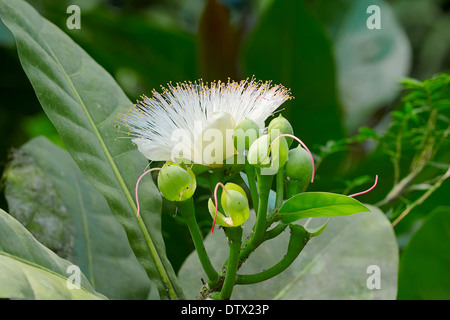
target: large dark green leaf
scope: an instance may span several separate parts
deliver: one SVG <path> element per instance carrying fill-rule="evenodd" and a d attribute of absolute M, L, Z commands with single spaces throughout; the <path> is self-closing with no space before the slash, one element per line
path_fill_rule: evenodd
<path fill-rule="evenodd" d="M 399 273 L 399 286 L 398 299 L 417 299 L 421 300 L 426 299 L 434 300 L 439 299 L 446 300 L 450 300 L 450 276 L 449 272 L 450 260 L 450 207 L 444 206 L 436 209 L 428 215 L 420 228 L 412 237 L 408 245 L 404 250 L 401 257 Z"/>
<path fill-rule="evenodd" d="M 61 258 L 40 243 L 16 220 L 4 211 L 0 209 L 0 298 L 43 299 L 98 299 L 103 297 L 94 290 L 89 282 L 83 274 L 80 275 L 80 289 L 70 290 L 67 286 L 67 279 L 71 274 L 68 270 L 69 266 L 73 265 L 71 262 Z"/>
<path fill-rule="evenodd" d="M 161 297 L 176 299 L 183 296 L 172 268 L 166 256 L 164 245 L 160 230 L 160 217 L 161 199 L 151 179 L 145 179 L 141 190 L 146 190 L 145 197 L 141 196 L 142 216 L 136 217 L 136 205 L 132 197 L 137 178 L 147 165 L 147 161 L 127 139 L 117 139 L 118 133 L 115 121 L 118 113 L 127 111 L 131 103 L 112 77 L 63 32 L 38 14 L 30 5 L 20 0 L 12 1 L 0 0 L 0 16 L 5 24 L 13 33 L 22 65 L 33 86 L 40 103 L 60 134 L 69 152 L 85 176 L 104 196 L 110 207 L 113 214 L 125 230 L 133 251 L 151 279 L 155 281 Z"/>
<path fill-rule="evenodd" d="M 355 199 L 344 195 L 322 192 L 309 192 L 305 193 L 301 193 L 287 200 L 281 207 L 277 215 L 279 220 L 280 220 L 284 223 L 290 223 L 304 218 L 319 217 L 345 216 L 363 212 L 371 212 L 368 208 Z"/>
<path fill-rule="evenodd" d="M 145 299 L 148 295 L 150 285 L 148 278 L 132 252 L 123 229 L 113 216 L 103 196 L 85 178 L 74 161 L 66 151 L 54 145 L 47 138 L 40 137 L 32 140 L 16 151 L 14 157 L 5 174 L 5 196 L 8 201 L 9 211 L 42 243 L 56 252 L 62 257 L 68 259 L 80 267 L 94 288 L 112 299 Z"/>
<path fill-rule="evenodd" d="M 307 10 L 303 1 L 281 0 L 275 0 L 267 10 L 249 37 L 245 52 L 243 69 L 247 75 L 254 75 L 263 80 L 271 80 L 276 83 L 281 83 L 288 88 L 290 88 L 295 99 L 282 105 L 286 108 L 285 114 L 292 124 L 296 135 L 300 137 L 306 144 L 323 143 L 330 139 L 334 139 L 344 136 L 340 120 L 340 108 L 337 95 L 332 46 L 322 27 Z"/>

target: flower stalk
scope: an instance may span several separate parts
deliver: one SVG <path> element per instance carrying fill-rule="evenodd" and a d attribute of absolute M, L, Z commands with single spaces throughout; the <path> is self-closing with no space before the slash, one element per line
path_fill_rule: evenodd
<path fill-rule="evenodd" d="M 288 268 L 295 260 L 301 252 L 309 240 L 311 236 L 302 226 L 296 225 L 290 226 L 291 233 L 287 251 L 286 255 L 276 264 L 270 268 L 255 274 L 245 275 L 238 275 L 236 280 L 236 284 L 252 284 L 265 281 L 279 274 Z"/>
<path fill-rule="evenodd" d="M 239 254 L 241 245 L 242 237 L 242 227 L 234 227 L 226 228 L 225 231 L 228 239 L 229 251 L 229 255 L 226 268 L 226 273 L 222 288 L 220 292 L 220 298 L 224 300 L 230 299 L 236 280 L 237 271 L 238 267 L 239 259 Z"/>
<path fill-rule="evenodd" d="M 203 238 L 195 217 L 195 209 L 192 197 L 190 199 L 177 203 L 177 207 L 182 216 L 185 220 L 192 238 L 198 257 L 203 268 L 208 277 L 210 285 L 214 283 L 218 280 L 218 273 L 214 268 L 207 253 L 206 249 L 203 242 Z"/>
<path fill-rule="evenodd" d="M 248 240 L 246 241 L 244 249 L 241 251 L 239 259 L 241 263 L 246 260 L 251 253 L 261 244 L 264 238 L 264 234 L 266 230 L 266 224 L 268 208 L 268 201 L 272 183 L 273 179 L 273 175 L 261 175 L 258 169 L 256 172 L 257 178 L 257 183 L 259 192 L 258 207 L 256 221 L 254 226 L 253 231 Z"/>
<path fill-rule="evenodd" d="M 256 183 L 256 178 L 255 168 L 251 165 L 248 162 L 247 158 L 245 159 L 244 170 L 247 177 L 248 183 L 248 184 L 250 191 L 251 198 L 254 209 L 256 213 L 258 210 L 258 206 L 259 198 L 258 191 Z"/>

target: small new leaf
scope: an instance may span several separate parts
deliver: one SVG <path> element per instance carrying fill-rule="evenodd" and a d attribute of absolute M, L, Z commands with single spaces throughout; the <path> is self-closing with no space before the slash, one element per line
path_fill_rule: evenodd
<path fill-rule="evenodd" d="M 354 198 L 339 194 L 320 192 L 305 192 L 297 195 L 287 200 L 281 207 L 277 215 L 277 219 L 284 223 L 290 223 L 301 219 L 315 217 L 322 217 L 343 216 L 350 215 L 362 212 L 370 212 L 370 210 Z"/>

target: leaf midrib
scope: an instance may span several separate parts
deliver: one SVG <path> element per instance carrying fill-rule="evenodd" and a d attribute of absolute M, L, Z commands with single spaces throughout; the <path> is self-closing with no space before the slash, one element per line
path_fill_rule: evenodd
<path fill-rule="evenodd" d="M 350 204 L 346 203 L 348 204 L 334 204 L 317 207 L 308 209 L 298 210 L 284 212 L 280 211 L 282 210 L 282 206 L 278 214 L 280 216 L 294 214 L 302 213 L 316 210 L 320 209 L 324 209 L 336 207 L 341 207 L 345 206 L 358 207 L 358 205 L 356 204 Z"/>

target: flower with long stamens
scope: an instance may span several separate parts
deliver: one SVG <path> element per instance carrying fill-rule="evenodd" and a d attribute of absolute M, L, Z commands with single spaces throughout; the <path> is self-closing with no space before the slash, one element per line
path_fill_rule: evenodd
<path fill-rule="evenodd" d="M 239 82 L 229 80 L 225 82 L 218 81 L 206 84 L 202 81 L 178 83 L 174 86 L 170 83 L 167 88 L 162 88 L 162 94 L 154 90 L 151 99 L 145 96 L 131 108 L 127 114 L 119 114 L 119 119 L 128 127 L 130 136 L 142 154 L 149 159 L 157 161 L 190 162 L 207 165 L 222 165 L 223 161 L 236 153 L 233 142 L 233 133 L 236 126 L 247 118 L 255 122 L 260 128 L 264 127 L 265 121 L 282 103 L 291 98 L 289 90 L 280 85 L 274 85 L 270 82 L 265 82 L 246 79 Z"/>

